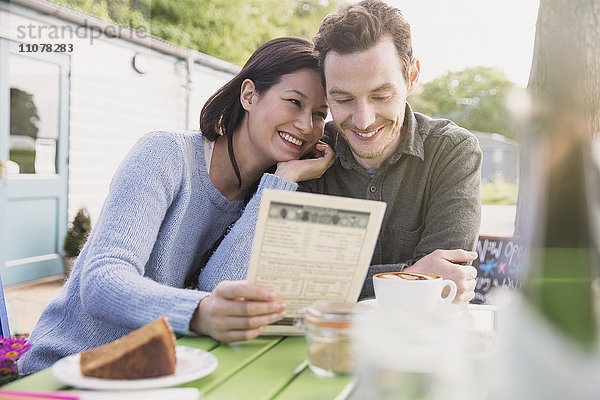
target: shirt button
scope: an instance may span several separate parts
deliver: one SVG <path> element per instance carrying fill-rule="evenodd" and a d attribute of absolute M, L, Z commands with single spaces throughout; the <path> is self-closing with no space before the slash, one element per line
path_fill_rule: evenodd
<path fill-rule="evenodd" d="M 377 187 L 375 185 L 371 185 L 369 189 L 371 193 L 375 193 L 377 191 Z"/>

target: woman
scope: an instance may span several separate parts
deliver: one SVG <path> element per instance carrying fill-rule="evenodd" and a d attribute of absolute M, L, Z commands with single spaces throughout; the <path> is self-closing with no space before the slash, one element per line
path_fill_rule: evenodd
<path fill-rule="evenodd" d="M 110 342 L 162 315 L 166 315 L 175 332 L 181 334 L 208 334 L 224 342 L 249 339 L 259 334 L 264 326 L 281 318 L 285 305 L 276 300 L 267 288 L 243 282 L 207 282 L 215 288 L 211 293 L 184 288 L 187 282 L 196 281 L 199 271 L 197 267 L 229 226 L 239 218 L 249 198 L 248 208 L 258 203 L 263 188 L 294 190 L 297 181 L 319 177 L 334 159 L 331 150 L 320 141 L 327 112 L 326 100 L 310 42 L 295 38 L 279 38 L 266 43 L 253 54 L 238 75 L 211 97 L 201 112 L 200 125 L 202 134 L 190 132 L 153 132 L 139 140 L 117 170 L 100 216 L 62 291 L 46 308 L 30 338 L 33 347 L 20 361 L 21 372 L 31 373 L 50 366 L 61 357 Z M 298 160 L 310 151 L 314 158 Z M 276 164 L 274 175 L 264 172 Z"/>

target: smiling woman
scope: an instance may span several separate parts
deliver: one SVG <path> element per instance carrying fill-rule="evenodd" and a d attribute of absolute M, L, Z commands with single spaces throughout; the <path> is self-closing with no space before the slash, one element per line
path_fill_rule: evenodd
<path fill-rule="evenodd" d="M 266 43 L 253 54 L 238 75 L 209 98 L 202 111 L 200 121 L 201 132 L 210 140 L 215 140 L 215 154 L 223 152 L 225 141 L 216 140 L 221 136 L 226 138 L 227 152 L 236 177 L 238 189 L 243 190 L 244 178 L 239 168 L 234 150 L 234 136 L 237 143 L 236 148 L 245 153 L 240 155 L 245 161 L 260 163 L 259 169 L 263 170 L 278 162 L 284 161 L 285 155 L 274 155 L 272 151 L 267 151 L 270 157 L 256 159 L 254 152 L 247 152 L 248 149 L 257 150 L 254 146 L 259 131 L 271 127 L 271 132 L 278 132 L 272 124 L 283 125 L 284 130 L 277 134 L 289 143 L 294 144 L 283 136 L 290 137 L 303 142 L 298 157 L 308 152 L 322 136 L 324 120 L 327 115 L 327 104 L 318 73 L 318 67 L 309 42 L 303 39 L 281 38 Z M 275 110 L 284 112 L 285 116 L 278 116 Z M 318 137 L 314 141 L 314 132 L 319 132 Z M 266 139 L 259 136 L 259 142 Z M 286 55 L 287 50 L 295 49 Z"/>
<path fill-rule="evenodd" d="M 256 85 L 250 80 L 245 80 L 242 85 L 241 103 L 244 108 L 248 113 L 248 124 L 241 127 L 238 141 L 246 159 L 256 158 L 255 154 L 263 154 L 266 167 L 281 161 L 287 161 L 298 158 L 304 154 L 318 142 L 322 135 L 328 107 L 324 93 L 320 84 L 320 77 L 317 71 L 307 69 L 304 69 L 285 75 L 265 93 L 259 94 L 256 89 Z M 271 131 L 272 135 L 265 135 L 264 130 Z"/>
<path fill-rule="evenodd" d="M 299 180 L 318 178 L 328 167 L 333 159 L 332 149 L 320 141 L 327 112 L 327 105 L 311 43 L 303 39 L 279 38 L 267 42 L 256 51 L 237 75 L 209 99 L 202 110 L 200 120 L 202 132 L 152 132 L 138 141 L 117 170 L 101 214 L 62 291 L 46 308 L 31 335 L 32 349 L 21 361 L 22 372 L 30 373 L 49 366 L 62 357 L 106 344 L 164 315 L 177 334 L 205 334 L 225 342 L 249 339 L 259 334 L 264 326 L 281 318 L 285 307 L 267 288 L 242 281 L 224 283 L 214 275 L 203 275 L 206 284 L 215 288 L 212 292 L 193 290 L 186 284 L 196 281 L 205 261 L 226 231 L 240 216 L 255 212 L 265 188 L 295 190 Z M 235 276 L 244 275 L 243 266 L 224 263 L 219 267 Z M 310 152 L 313 158 L 299 160 Z M 272 167 L 274 174 L 265 172 Z"/>

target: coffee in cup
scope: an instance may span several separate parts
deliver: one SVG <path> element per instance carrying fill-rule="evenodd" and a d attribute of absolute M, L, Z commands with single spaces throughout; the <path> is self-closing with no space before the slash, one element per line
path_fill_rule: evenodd
<path fill-rule="evenodd" d="M 375 274 L 373 278 L 374 289 L 377 302 L 384 310 L 389 311 L 399 310 L 422 311 L 428 312 L 433 311 L 441 304 L 453 301 L 457 292 L 456 284 L 451 280 L 446 280 L 438 275 L 424 273 L 410 272 L 387 272 Z M 449 294 L 444 298 L 442 293 L 447 286 L 450 290 Z"/>

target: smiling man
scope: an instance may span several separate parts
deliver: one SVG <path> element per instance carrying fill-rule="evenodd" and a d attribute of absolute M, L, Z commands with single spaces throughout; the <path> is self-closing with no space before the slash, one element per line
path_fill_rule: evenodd
<path fill-rule="evenodd" d="M 473 251 L 478 236 L 481 209 L 480 188 L 481 150 L 474 135 L 448 120 L 431 118 L 412 111 L 406 99 L 415 89 L 420 75 L 420 62 L 413 58 L 410 27 L 398 9 L 377 0 L 367 0 L 351 5 L 345 5 L 324 19 L 314 41 L 319 58 L 328 101 L 334 121 L 327 124 L 325 139 L 335 150 L 336 162 L 320 179 L 306 182 L 299 187 L 304 191 L 382 201 L 388 205 L 368 276 L 360 297 L 373 297 L 372 275 L 381 272 L 405 270 L 434 273 L 455 281 L 458 289 L 456 303 L 466 303 L 474 297 L 476 269 L 462 264 L 472 261 L 477 256 Z"/>

